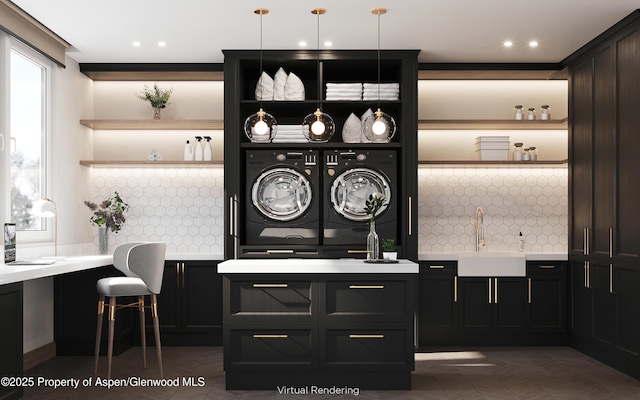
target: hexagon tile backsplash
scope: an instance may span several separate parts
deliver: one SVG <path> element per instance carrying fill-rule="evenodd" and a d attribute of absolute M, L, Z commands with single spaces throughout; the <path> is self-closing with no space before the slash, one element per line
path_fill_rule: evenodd
<path fill-rule="evenodd" d="M 118 191 L 121 196 L 131 207 L 126 216 L 127 220 L 120 232 L 110 236 L 110 250 L 112 251 L 118 244 L 133 241 L 160 241 L 167 242 L 167 253 L 200 253 L 223 254 L 224 194 L 223 167 L 206 168 L 93 168 L 94 200 L 100 201 Z M 97 230 L 93 241 L 97 244 Z"/>
<path fill-rule="evenodd" d="M 525 252 L 544 253 L 566 253 L 568 248 L 568 169 L 563 167 L 543 168 L 442 168 L 429 166 L 418 169 L 419 208 L 419 254 L 470 252 L 475 251 L 475 213 L 478 206 L 484 209 L 484 218 L 486 251 L 491 252 L 517 251 L 518 235 L 521 231 L 525 239 Z"/>

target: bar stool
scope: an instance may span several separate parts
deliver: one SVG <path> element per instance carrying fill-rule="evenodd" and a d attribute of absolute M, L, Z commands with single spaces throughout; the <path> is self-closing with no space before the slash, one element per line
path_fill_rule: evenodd
<path fill-rule="evenodd" d="M 163 376 L 163 371 L 156 295 L 160 293 L 163 277 L 166 247 L 166 243 L 128 243 L 118 246 L 114 251 L 112 264 L 126 276 L 120 277 L 110 277 L 97 280 L 97 290 L 99 294 L 97 327 L 95 351 L 95 364 L 94 373 L 97 374 L 99 357 L 105 299 L 109 297 L 108 312 L 108 380 L 111 376 L 111 372 L 116 309 L 128 307 L 137 307 L 140 314 L 141 337 L 143 354 L 143 368 L 146 368 L 146 342 L 144 309 L 150 307 L 153 321 L 157 354 L 161 379 Z M 118 305 L 116 299 L 120 297 L 130 297 L 137 296 L 138 300 L 130 304 Z M 150 306 L 144 306 L 146 294 L 150 296 L 151 302 Z"/>

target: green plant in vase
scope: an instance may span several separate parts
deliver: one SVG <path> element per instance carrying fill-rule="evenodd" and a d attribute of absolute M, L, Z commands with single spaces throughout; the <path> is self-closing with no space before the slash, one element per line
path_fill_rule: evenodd
<path fill-rule="evenodd" d="M 135 93 L 138 98 L 144 101 L 149 101 L 154 111 L 154 119 L 160 119 L 160 110 L 166 106 L 171 103 L 168 102 L 172 93 L 173 89 L 162 89 L 158 87 L 157 83 L 153 85 L 153 89 L 149 89 L 148 85 L 144 85 L 142 94 Z"/>
<path fill-rule="evenodd" d="M 367 260 L 372 261 L 378 260 L 379 256 L 379 239 L 375 229 L 375 218 L 378 212 L 384 205 L 386 197 L 377 193 L 369 195 L 368 200 L 365 201 L 365 206 L 364 210 L 370 219 L 370 229 L 366 239 L 367 249 Z"/>

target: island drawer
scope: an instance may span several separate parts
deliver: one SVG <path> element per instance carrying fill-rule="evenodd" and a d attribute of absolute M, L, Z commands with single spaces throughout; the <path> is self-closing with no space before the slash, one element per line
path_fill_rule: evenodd
<path fill-rule="evenodd" d="M 387 274 L 344 274 L 342 275 L 329 275 L 320 277 L 321 302 L 319 311 L 320 319 L 353 321 L 358 320 L 381 321 L 412 321 L 415 297 L 415 276 L 398 274 L 391 275 Z"/>

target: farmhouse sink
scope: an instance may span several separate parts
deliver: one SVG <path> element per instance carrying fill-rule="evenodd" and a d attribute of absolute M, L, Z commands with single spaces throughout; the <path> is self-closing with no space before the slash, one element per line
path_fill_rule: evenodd
<path fill-rule="evenodd" d="M 502 276 L 517 277 L 522 277 L 526 276 L 526 262 L 524 253 L 499 253 L 479 252 L 477 253 L 460 253 L 458 256 L 458 276 L 463 277 L 498 277 Z"/>

